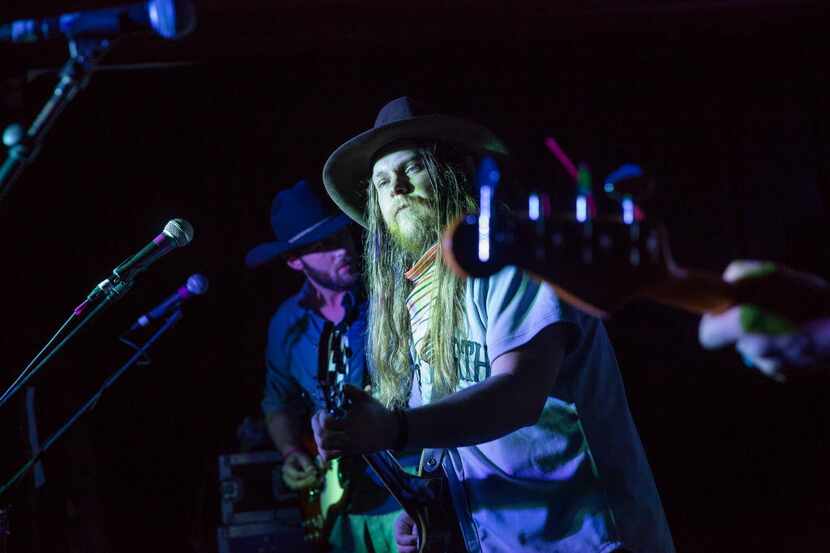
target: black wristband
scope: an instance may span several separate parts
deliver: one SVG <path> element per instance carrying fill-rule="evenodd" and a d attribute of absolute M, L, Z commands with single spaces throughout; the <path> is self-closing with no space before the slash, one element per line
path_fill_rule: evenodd
<path fill-rule="evenodd" d="M 409 429 L 407 416 L 405 410 L 400 408 L 396 408 L 392 410 L 397 420 L 397 434 L 393 448 L 394 450 L 399 451 L 403 450 L 407 445 L 409 437 Z"/>

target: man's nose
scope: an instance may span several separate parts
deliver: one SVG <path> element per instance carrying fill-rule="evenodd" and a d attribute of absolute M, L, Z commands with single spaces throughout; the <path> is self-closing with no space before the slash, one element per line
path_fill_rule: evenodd
<path fill-rule="evenodd" d="M 410 183 L 408 178 L 404 175 L 395 175 L 393 177 L 392 190 L 394 195 L 408 194 L 412 189 L 411 183 Z"/>

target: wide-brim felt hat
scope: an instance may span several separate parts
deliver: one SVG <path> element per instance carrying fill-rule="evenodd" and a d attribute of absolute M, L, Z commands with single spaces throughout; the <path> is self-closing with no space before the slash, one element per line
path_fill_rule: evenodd
<path fill-rule="evenodd" d="M 372 128 L 357 135 L 340 146 L 330 155 L 323 168 L 323 181 L 330 198 L 352 219 L 366 228 L 365 209 L 367 199 L 365 187 L 374 160 L 379 152 L 389 145 L 400 142 L 426 140 L 454 144 L 471 153 L 508 154 L 507 148 L 497 136 L 484 126 L 456 117 L 432 112 L 421 104 L 407 97 L 400 97 L 386 104 L 380 111 Z"/>
<path fill-rule="evenodd" d="M 272 202 L 270 219 L 276 240 L 261 244 L 248 251 L 244 262 L 250 269 L 266 263 L 278 256 L 317 242 L 333 235 L 351 223 L 350 219 L 337 211 L 321 194 L 316 193 L 304 179 L 287 189 L 278 192 Z"/>

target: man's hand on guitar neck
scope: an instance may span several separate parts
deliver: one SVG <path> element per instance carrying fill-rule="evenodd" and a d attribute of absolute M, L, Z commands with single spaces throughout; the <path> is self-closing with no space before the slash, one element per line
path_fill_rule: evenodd
<path fill-rule="evenodd" d="M 830 364 L 830 306 L 820 311 L 822 315 L 797 325 L 777 314 L 753 305 L 739 305 L 717 315 L 709 314 L 704 315 L 699 325 L 699 338 L 702 346 L 710 350 L 733 344 L 747 365 L 778 381 L 784 381 L 808 375 Z M 768 262 L 752 261 L 732 261 L 724 273 L 723 280 L 733 283 L 755 278 L 762 279 L 775 273 L 776 278 L 782 279 L 803 296 L 805 291 L 815 291 L 815 297 L 798 300 L 811 301 L 816 306 L 826 305 L 830 284 L 815 275 L 797 272 Z"/>
<path fill-rule="evenodd" d="M 341 418 L 336 417 L 322 410 L 318 411 L 312 418 L 312 427 L 318 451 L 323 460 L 328 460 L 345 455 L 367 453 L 393 448 L 398 434 L 398 420 L 394 412 L 386 408 L 368 392 L 347 384 L 344 388 L 344 393 L 347 404 L 346 415 Z"/>

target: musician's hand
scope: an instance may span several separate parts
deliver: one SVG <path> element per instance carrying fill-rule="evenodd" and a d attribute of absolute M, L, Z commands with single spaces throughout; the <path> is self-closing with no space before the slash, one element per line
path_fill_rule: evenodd
<path fill-rule="evenodd" d="M 417 553 L 418 549 L 417 538 L 417 528 L 414 521 L 406 512 L 402 512 L 396 519 L 394 529 L 395 540 L 397 547 L 398 553 Z"/>
<path fill-rule="evenodd" d="M 318 484 L 320 477 L 320 472 L 315 464 L 309 455 L 302 451 L 294 449 L 285 459 L 282 466 L 282 477 L 287 487 L 292 490 L 299 490 L 309 488 Z"/>
<path fill-rule="evenodd" d="M 327 460 L 345 455 L 354 455 L 373 452 L 393 447 L 398 433 L 398 421 L 393 412 L 385 407 L 365 391 L 347 384 L 344 388 L 344 394 L 347 402 L 346 415 L 340 420 L 321 410 L 312 417 L 312 425 L 318 450 L 322 459 Z"/>
<path fill-rule="evenodd" d="M 699 338 L 702 345 L 709 350 L 733 344 L 747 365 L 778 381 L 782 381 L 807 374 L 821 362 L 830 360 L 830 311 L 824 317 L 796 326 L 777 314 L 752 305 L 739 305 L 717 315 L 704 315 L 699 326 Z M 815 290 L 815 302 L 823 302 L 822 291 L 829 285 L 814 275 L 796 272 L 786 268 L 776 267 L 772 263 L 753 261 L 732 261 L 722 277 L 729 283 L 751 278 L 762 278 L 774 271 L 781 278 L 802 292 Z"/>

